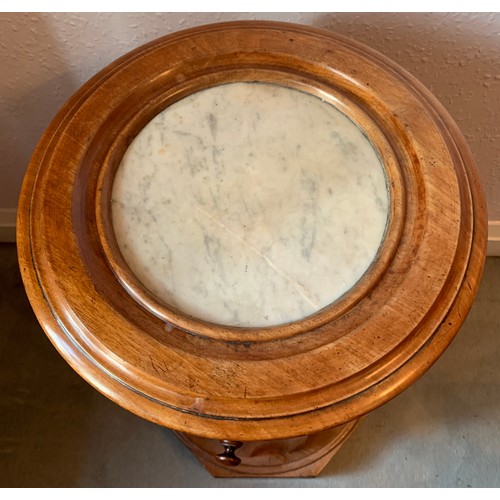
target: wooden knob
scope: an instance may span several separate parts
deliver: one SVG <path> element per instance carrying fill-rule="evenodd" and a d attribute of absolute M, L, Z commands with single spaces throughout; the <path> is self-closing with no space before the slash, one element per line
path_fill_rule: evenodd
<path fill-rule="evenodd" d="M 223 464 L 227 466 L 237 466 L 241 463 L 241 459 L 236 456 L 235 453 L 236 449 L 240 448 L 243 443 L 236 441 L 226 440 L 222 440 L 221 443 L 224 447 L 224 452 L 217 455 L 217 460 Z"/>

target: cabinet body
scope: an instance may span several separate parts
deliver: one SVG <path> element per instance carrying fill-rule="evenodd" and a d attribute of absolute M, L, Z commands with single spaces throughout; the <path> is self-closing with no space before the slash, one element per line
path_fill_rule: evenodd
<path fill-rule="evenodd" d="M 158 39 L 120 58 L 87 82 L 62 108 L 41 139 L 25 176 L 18 213 L 18 253 L 25 287 L 39 321 L 58 351 L 83 378 L 119 405 L 148 420 L 173 429 L 215 476 L 316 476 L 353 429 L 357 420 L 409 387 L 441 355 L 462 325 L 477 291 L 485 257 L 487 219 L 484 199 L 471 154 L 458 128 L 440 104 L 418 81 L 384 56 L 345 37 L 303 26 L 266 22 L 235 22 L 200 27 Z M 203 266 L 192 272 L 192 261 L 205 262 L 219 250 L 212 245 L 217 231 L 236 242 L 242 276 L 247 276 L 242 247 L 264 264 L 252 278 L 254 296 L 245 295 L 232 319 L 217 315 L 218 300 L 198 314 L 198 298 L 188 307 L 172 290 L 165 295 L 132 265 L 117 223 L 116 192 L 122 163 L 144 129 L 164 111 L 177 110 L 195 94 L 222 86 L 262 84 L 302 94 L 323 106 L 335 108 L 360 134 L 374 152 L 372 166 L 378 161 L 386 183 L 383 230 L 362 270 L 343 289 L 329 290 L 334 278 L 324 280 L 328 298 L 303 312 L 285 291 L 259 320 L 243 319 L 243 310 L 260 312 L 273 299 L 274 273 L 301 295 L 310 296 L 291 277 L 294 261 L 283 271 L 293 245 L 275 261 L 269 244 L 256 245 L 244 223 L 233 226 L 185 194 L 165 209 L 172 215 L 196 213 L 205 244 L 189 245 L 191 215 L 160 225 L 180 248 L 175 258 L 184 259 L 186 272 L 174 276 L 181 284 L 216 283 L 221 271 L 201 279 Z M 295 188 L 281 200 L 298 199 L 281 212 L 278 222 L 303 220 L 296 259 L 304 258 L 319 275 L 309 281 L 313 292 L 331 263 L 360 253 L 358 242 L 340 252 L 340 235 L 323 244 L 320 256 L 307 260 L 307 248 L 314 250 L 330 218 L 312 220 L 332 187 L 320 171 L 311 176 L 306 164 L 302 171 L 311 197 L 298 197 Z M 270 177 L 277 157 L 269 165 L 270 180 L 254 182 L 246 170 L 236 176 L 227 197 L 241 190 L 226 206 L 231 207 L 260 189 L 272 203 L 279 193 Z M 205 126 L 207 139 L 223 133 L 221 114 L 200 111 L 198 127 Z M 348 210 L 345 220 L 362 235 L 374 226 L 371 208 L 357 216 Z M 288 317 L 280 312 L 269 324 L 264 318 L 288 303 L 299 312 Z M 276 212 L 264 207 L 262 221 L 255 224 L 261 235 Z M 210 173 L 211 188 L 230 179 L 229 173 Z M 321 144 L 310 136 L 304 144 L 313 159 Z M 181 150 L 194 127 L 176 136 Z M 234 140 L 241 139 L 247 119 L 234 129 Z M 181 178 L 166 163 L 171 186 Z M 127 232 L 130 245 L 142 234 L 137 229 Z M 155 153 L 170 160 L 176 155 L 160 147 Z M 269 150 L 280 141 L 271 126 Z M 212 142 L 214 165 L 223 148 Z M 198 151 L 189 146 L 194 159 L 189 165 L 195 168 Z M 288 118 L 282 123 L 283 134 L 292 128 Z M 197 192 L 181 189 L 195 198 L 203 189 L 203 182 Z M 251 305 L 267 291 L 261 307 Z M 138 171 L 143 173 L 149 160 L 145 157 Z M 260 144 L 254 154 L 268 154 Z M 289 150 L 283 158 L 284 166 L 293 154 Z M 163 280 L 172 284 L 172 269 Z M 161 249 L 150 256 L 161 260 Z M 216 262 L 228 265 L 228 256 Z M 153 220 L 162 214 L 152 211 Z"/>

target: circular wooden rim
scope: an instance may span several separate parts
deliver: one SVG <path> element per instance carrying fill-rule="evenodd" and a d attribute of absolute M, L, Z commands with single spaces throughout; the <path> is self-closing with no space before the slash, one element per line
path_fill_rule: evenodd
<path fill-rule="evenodd" d="M 303 26 L 258 21 L 227 23 L 196 28 L 155 40 L 112 63 L 81 88 L 60 111 L 43 136 L 33 156 L 23 185 L 18 214 L 18 252 L 23 279 L 36 315 L 54 345 L 79 374 L 115 402 L 145 418 L 174 429 L 206 437 L 242 440 L 279 439 L 317 432 L 354 419 L 387 401 L 412 383 L 439 357 L 460 327 L 476 293 L 485 257 L 486 235 L 486 208 L 472 157 L 456 125 L 435 98 L 409 74 L 383 56 L 347 38 Z M 369 136 L 384 159 L 391 189 L 391 223 L 375 264 L 351 292 L 315 317 L 280 328 L 239 330 L 191 323 L 170 310 L 152 314 L 132 296 L 143 291 L 126 290 L 120 283 L 134 286 L 113 245 L 106 202 L 114 168 L 130 141 L 158 110 L 196 90 L 218 84 L 222 81 L 271 81 L 325 97 L 369 131 Z"/>
<path fill-rule="evenodd" d="M 179 328 L 199 335 L 231 341 L 257 341 L 285 338 L 317 328 L 341 316 L 370 292 L 386 271 L 393 257 L 403 230 L 405 218 L 405 190 L 401 171 L 396 154 L 384 134 L 367 112 L 363 111 L 358 105 L 342 94 L 343 89 L 326 85 L 312 76 L 299 78 L 291 68 L 287 71 L 281 68 L 278 79 L 270 70 L 253 67 L 251 75 L 244 71 L 227 73 L 223 68 L 212 69 L 209 83 L 204 74 L 183 80 L 177 89 L 171 90 L 150 106 L 146 103 L 136 115 L 123 123 L 123 128 L 111 144 L 105 146 L 109 151 L 100 173 L 95 192 L 97 227 L 103 250 L 110 266 L 123 287 L 144 307 L 167 324 L 167 328 Z M 134 275 L 121 253 L 115 237 L 111 219 L 111 193 L 114 177 L 127 145 L 155 115 L 181 98 L 211 86 L 246 81 L 276 84 L 315 95 L 333 105 L 351 119 L 364 132 L 379 156 L 386 175 L 390 206 L 385 234 L 374 259 L 367 270 L 354 286 L 331 304 L 312 315 L 300 320 L 276 326 L 247 328 L 226 326 L 207 322 L 188 315 L 164 303 L 153 295 Z M 127 106 L 126 100 L 122 105 Z"/>

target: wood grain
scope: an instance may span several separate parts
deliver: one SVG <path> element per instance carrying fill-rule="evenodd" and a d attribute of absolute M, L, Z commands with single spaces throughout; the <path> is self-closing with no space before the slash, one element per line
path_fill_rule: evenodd
<path fill-rule="evenodd" d="M 472 156 L 456 124 L 428 90 L 395 63 L 363 45 L 333 33 L 296 25 L 258 21 L 217 24 L 191 29 L 155 40 L 118 59 L 85 84 L 64 106 L 44 133 L 29 165 L 20 197 L 17 238 L 20 266 L 27 293 L 41 325 L 62 356 L 87 381 L 118 404 L 144 418 L 173 429 L 206 438 L 246 441 L 295 438 L 345 424 L 376 408 L 407 388 L 437 360 L 460 328 L 476 294 L 485 258 L 487 217 L 484 199 Z M 129 270 L 118 249 L 109 217 L 109 193 L 118 163 L 133 138 L 158 112 L 185 96 L 208 87 L 236 81 L 271 82 L 307 92 L 331 102 L 361 126 L 384 161 L 391 197 L 390 221 L 384 243 L 368 273 L 348 294 L 310 318 L 274 328 L 238 329 L 205 323 L 166 306 L 144 289 Z"/>

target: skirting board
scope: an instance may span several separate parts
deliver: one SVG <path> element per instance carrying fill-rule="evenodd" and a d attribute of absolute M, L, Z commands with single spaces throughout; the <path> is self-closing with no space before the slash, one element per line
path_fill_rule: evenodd
<path fill-rule="evenodd" d="M 487 256 L 500 256 L 500 221 L 488 221 L 488 243 Z"/>
<path fill-rule="evenodd" d="M 16 209 L 0 209 L 0 243 L 4 242 L 8 242 L 10 243 L 15 242 L 16 236 Z"/>
<path fill-rule="evenodd" d="M 0 209 L 0 242 L 15 242 L 16 209 Z M 487 256 L 500 256 L 500 220 L 496 221 L 488 221 L 488 243 Z"/>

